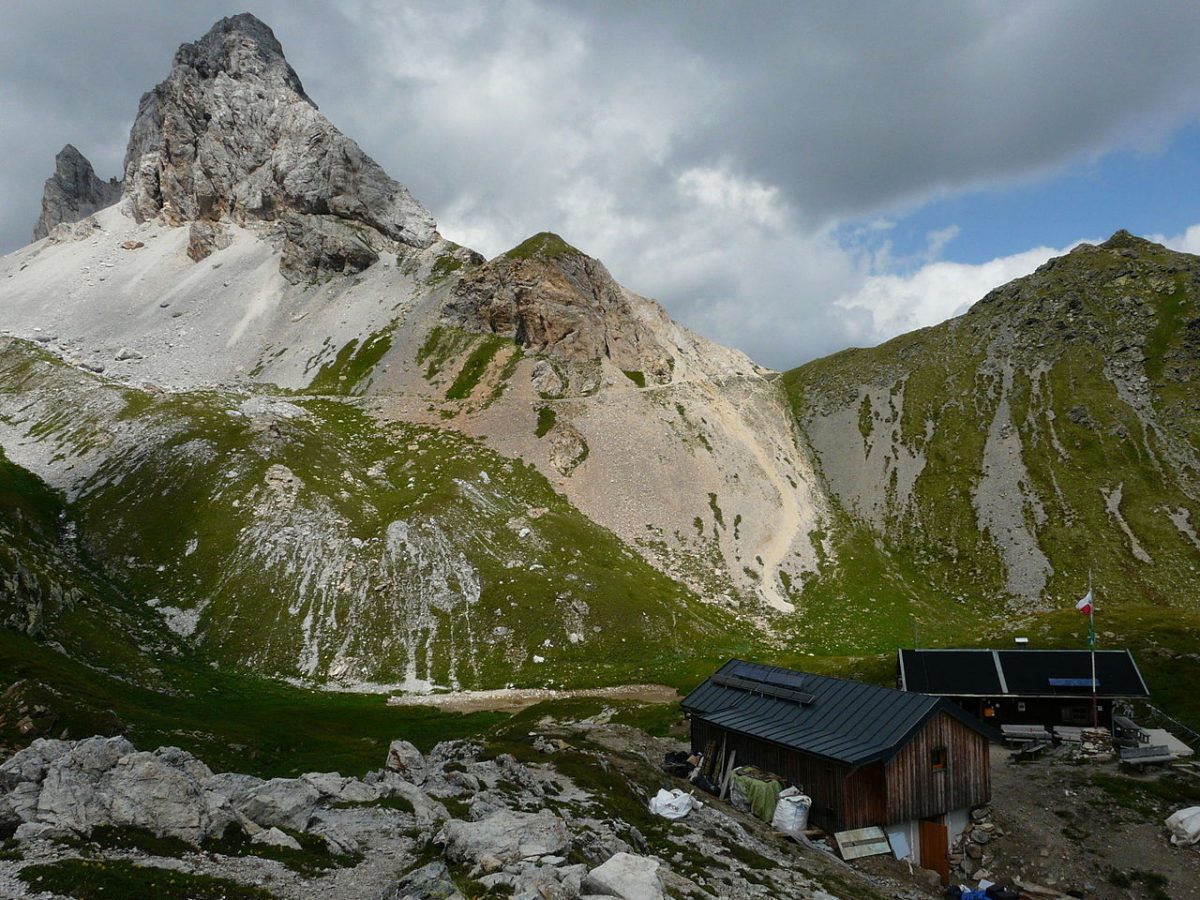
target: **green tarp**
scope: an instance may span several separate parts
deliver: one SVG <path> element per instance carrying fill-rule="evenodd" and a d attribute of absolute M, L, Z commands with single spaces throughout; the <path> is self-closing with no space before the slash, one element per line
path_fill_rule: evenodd
<path fill-rule="evenodd" d="M 733 790 L 740 792 L 746 799 L 752 814 L 764 822 L 771 823 L 777 803 L 778 797 L 783 787 L 779 781 L 755 778 L 750 772 L 759 772 L 748 767 L 735 769 L 731 777 Z"/>

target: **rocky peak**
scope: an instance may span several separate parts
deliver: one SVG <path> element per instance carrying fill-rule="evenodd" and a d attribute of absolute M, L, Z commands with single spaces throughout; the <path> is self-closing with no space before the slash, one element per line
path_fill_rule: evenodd
<path fill-rule="evenodd" d="M 569 364 L 608 360 L 624 371 L 641 373 L 652 382 L 669 382 L 675 360 L 657 331 L 670 323 L 658 305 L 628 292 L 615 281 L 604 266 L 551 232 L 542 232 L 465 275 L 455 284 L 443 311 L 444 319 L 461 328 L 509 337 L 526 348 Z"/>
<path fill-rule="evenodd" d="M 359 271 L 393 242 L 422 248 L 437 238 L 432 216 L 353 141 L 337 130 L 308 97 L 270 28 L 249 13 L 220 20 L 202 39 L 178 49 L 169 76 L 141 99 L 125 157 L 126 193 L 132 214 L 139 222 L 160 217 L 172 224 L 230 221 L 245 225 L 266 222 L 284 226 L 284 273 L 296 279 L 324 271 Z"/>
<path fill-rule="evenodd" d="M 33 231 L 33 240 L 44 239 L 57 224 L 77 222 L 97 211 L 113 204 L 121 197 L 121 185 L 114 179 L 106 182 L 97 177 L 91 164 L 74 146 L 68 144 L 55 157 L 55 173 L 45 182 L 42 201 L 42 211 Z"/>

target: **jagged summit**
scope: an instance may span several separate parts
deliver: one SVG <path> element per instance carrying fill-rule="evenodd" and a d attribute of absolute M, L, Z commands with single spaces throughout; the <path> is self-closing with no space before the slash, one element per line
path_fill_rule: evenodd
<path fill-rule="evenodd" d="M 316 104 L 306 94 L 299 78 L 284 56 L 283 49 L 270 27 L 249 12 L 221 19 L 198 41 L 181 45 L 174 56 L 174 66 L 183 66 L 192 69 L 203 78 L 215 78 L 222 74 L 235 79 L 253 78 L 271 83 L 275 83 L 297 94 L 316 108 Z"/>
<path fill-rule="evenodd" d="M 45 183 L 42 201 L 42 211 L 33 231 L 33 240 L 44 238 L 59 224 L 76 222 L 116 202 L 121 197 L 121 184 L 114 179 L 106 182 L 97 177 L 91 164 L 74 145 L 68 144 L 55 156 L 55 173 Z"/>
<path fill-rule="evenodd" d="M 326 271 L 359 271 L 372 263 L 390 241 L 423 248 L 436 239 L 434 218 L 402 187 L 355 143 L 335 128 L 308 97 L 270 28 L 249 13 L 220 20 L 200 41 L 180 47 L 169 76 L 141 99 L 125 157 L 125 191 L 129 210 L 138 222 L 161 218 L 174 225 L 228 221 L 244 225 L 266 222 L 282 224 L 285 235 L 283 271 L 294 280 Z"/>

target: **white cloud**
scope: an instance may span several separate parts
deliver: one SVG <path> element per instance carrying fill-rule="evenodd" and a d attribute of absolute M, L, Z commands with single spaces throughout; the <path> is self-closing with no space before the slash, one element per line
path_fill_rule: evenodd
<path fill-rule="evenodd" d="M 1182 234 L 1169 237 L 1161 235 L 1152 235 L 1149 239 L 1175 250 L 1192 254 L 1200 254 L 1200 224 L 1189 226 Z"/>
<path fill-rule="evenodd" d="M 937 197 L 1042 178 L 1144 139 L 1151 145 L 1200 113 L 1200 55 L 1190 52 L 1200 37 L 1200 5 L 1164 2 L 1149 10 L 1115 0 L 1065 0 L 1054 6 L 1019 0 L 1000 8 L 980 2 L 856 6 L 852 4 L 569 4 L 524 0 L 437 5 L 376 0 L 257 0 L 256 11 L 273 27 L 308 90 L 326 114 L 434 212 L 445 235 L 492 256 L 540 230 L 554 230 L 604 262 L 628 287 L 658 299 L 683 323 L 777 368 L 940 320 L 1056 252 L 1044 247 L 974 267 L 944 262 L 958 235 L 954 226 L 930 233 L 921 253 L 898 259 L 886 235 L 902 215 Z M 103 176 L 118 171 L 124 134 L 140 93 L 165 75 L 176 44 L 199 37 L 218 16 L 240 11 L 233 0 L 198 0 L 184 5 L 122 0 L 89 6 L 57 0 L 32 5 L 0 0 L 8 14 L 0 34 L 0 104 L 15 127 L 0 132 L 0 248 L 23 242 L 36 218 L 39 187 L 66 139 L 91 156 Z M 1196 249 L 1200 235 L 1189 232 L 1177 239 Z"/>
<path fill-rule="evenodd" d="M 1067 252 L 1070 248 L 1038 247 L 976 265 L 939 261 L 927 263 L 910 274 L 872 274 L 853 290 L 837 299 L 834 305 L 847 313 L 847 338 L 855 344 L 874 344 L 914 329 L 930 326 L 962 313 L 993 288 L 1030 273 L 1049 259 Z"/>

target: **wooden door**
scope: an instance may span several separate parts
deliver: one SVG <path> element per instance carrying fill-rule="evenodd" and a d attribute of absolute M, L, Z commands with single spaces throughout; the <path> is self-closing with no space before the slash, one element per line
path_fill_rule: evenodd
<path fill-rule="evenodd" d="M 943 885 L 949 885 L 948 829 L 944 823 L 923 819 L 920 823 L 920 866 L 939 873 Z"/>

